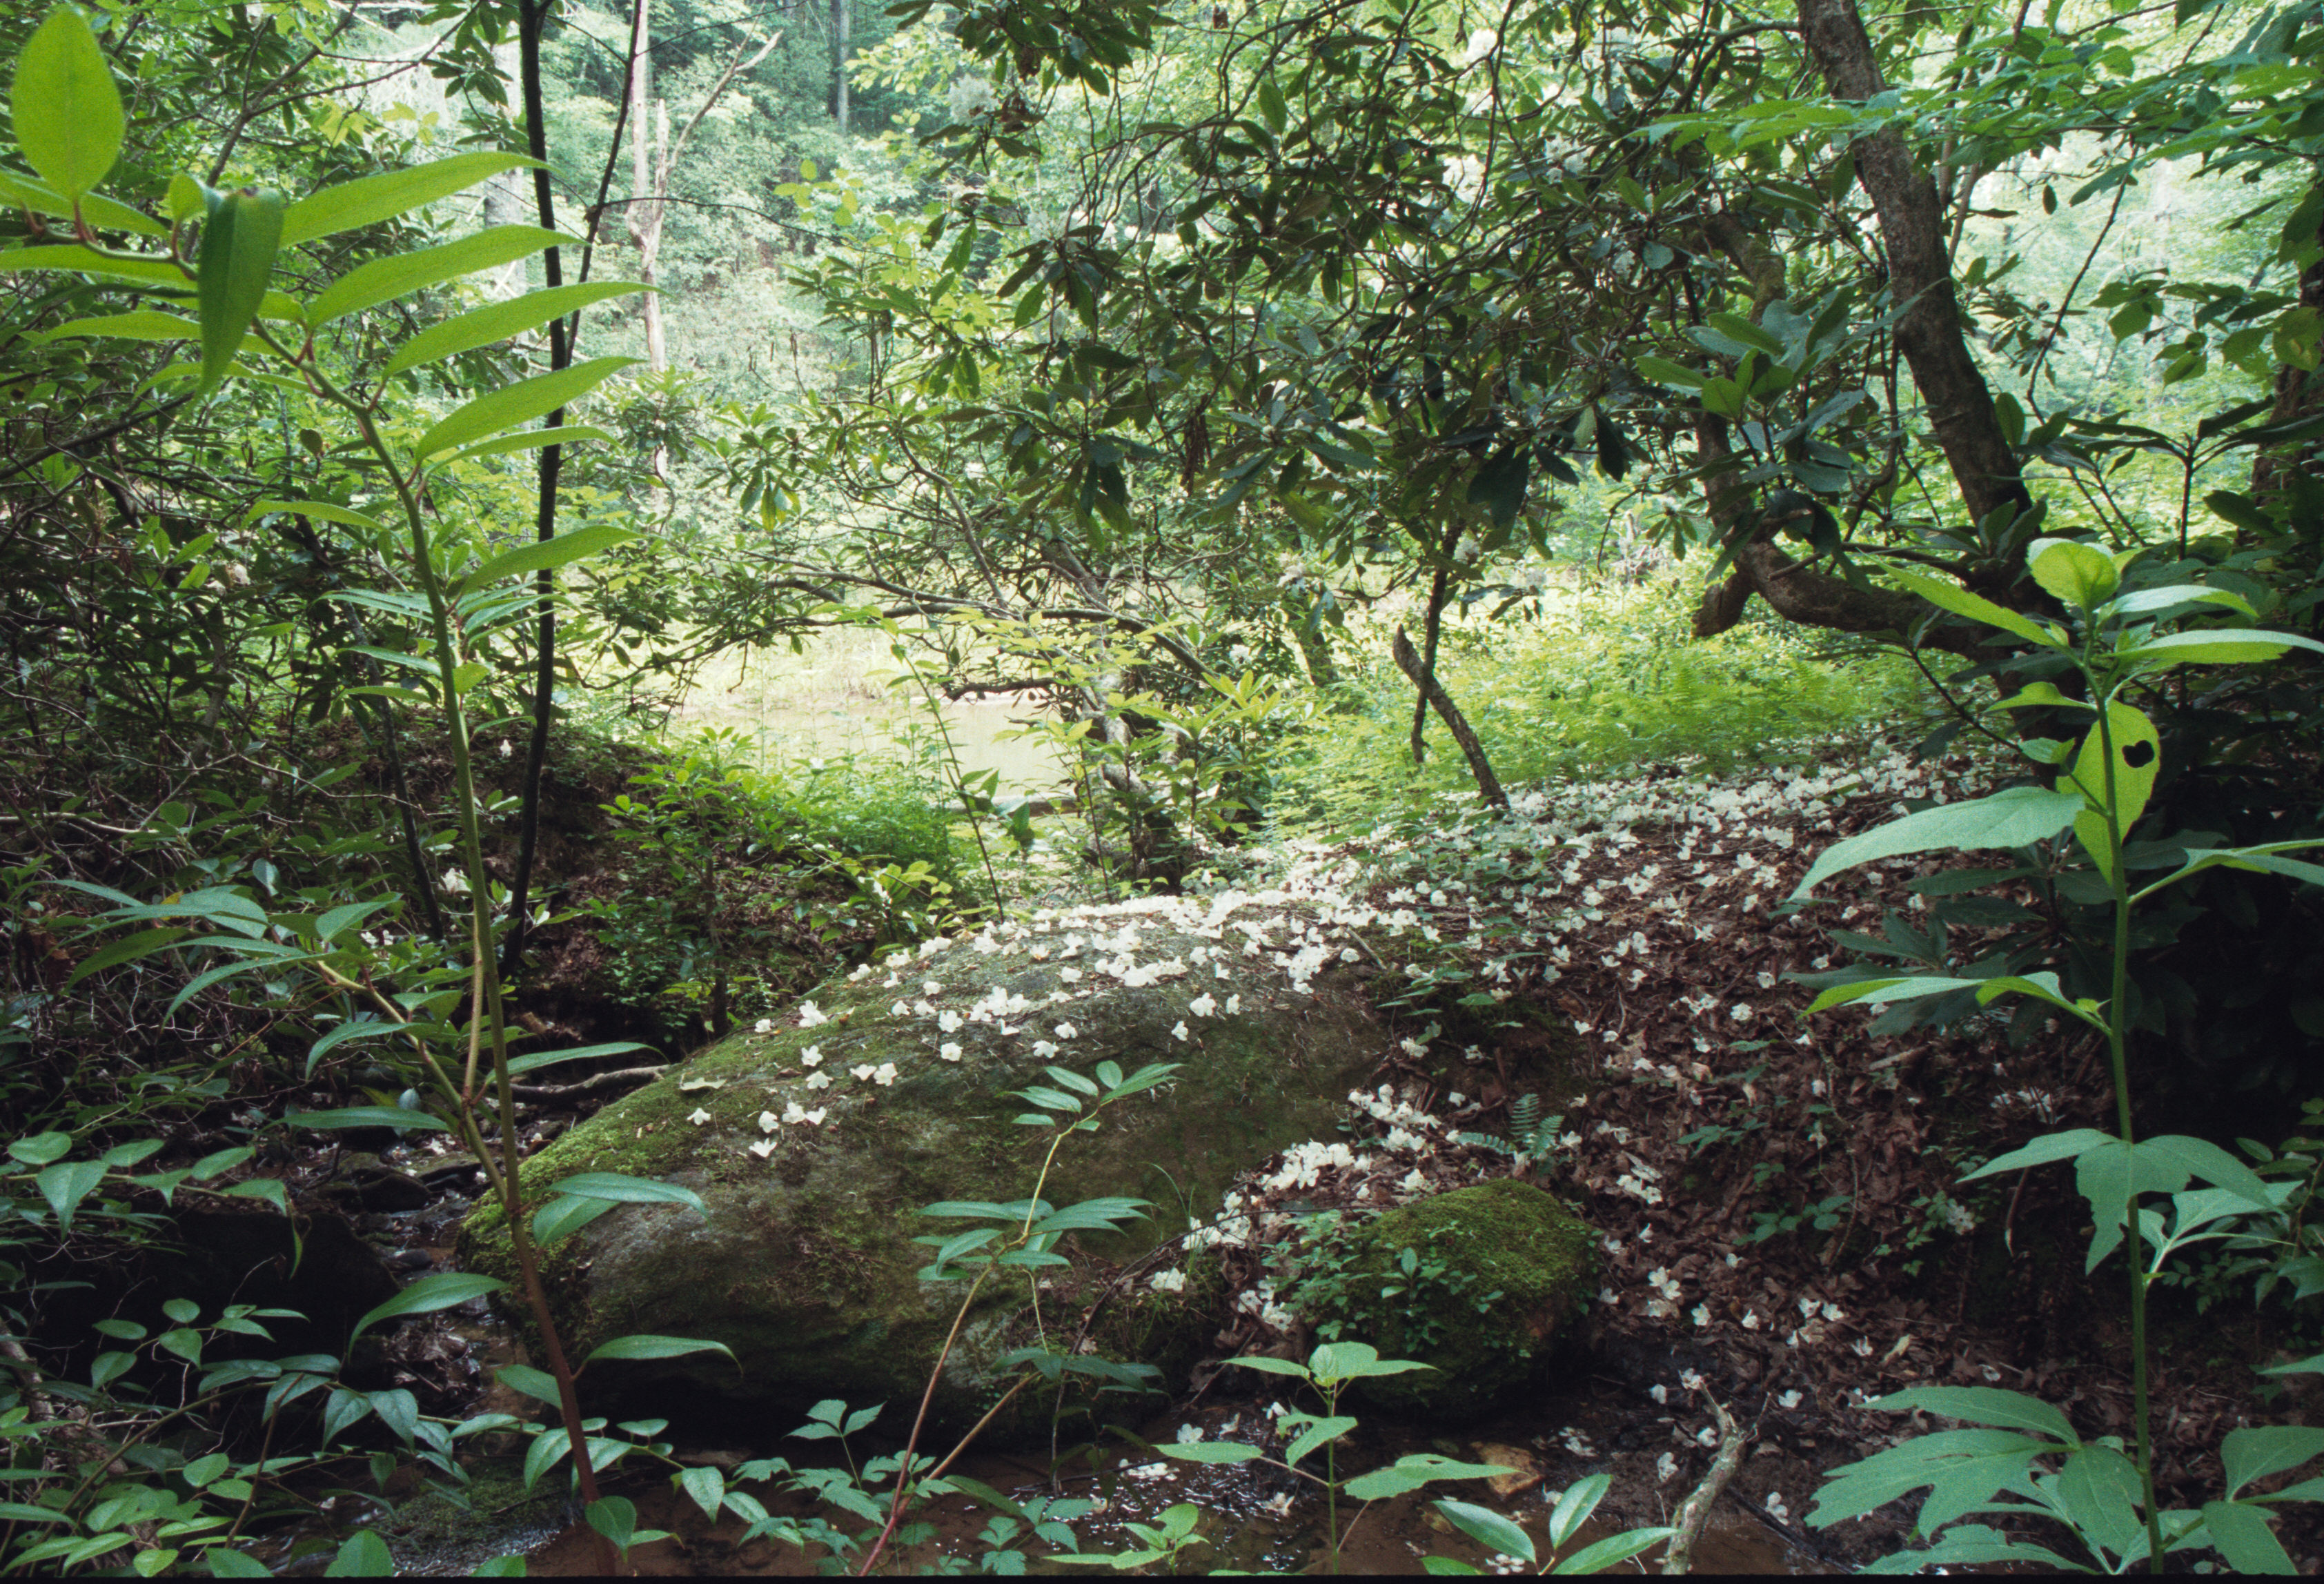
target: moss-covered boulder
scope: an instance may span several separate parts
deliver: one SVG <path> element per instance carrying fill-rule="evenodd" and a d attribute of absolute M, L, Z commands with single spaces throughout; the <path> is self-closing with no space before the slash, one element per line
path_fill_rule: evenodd
<path fill-rule="evenodd" d="M 671 1204 L 623 1205 L 550 1248 L 543 1270 L 568 1353 L 578 1358 L 618 1333 L 713 1339 L 733 1349 L 740 1369 L 714 1354 L 599 1367 L 588 1384 L 664 1416 L 721 1409 L 780 1416 L 827 1397 L 895 1404 L 901 1422 L 920 1395 L 966 1289 L 918 1279 L 931 1254 L 912 1238 L 963 1227 L 915 1213 L 938 1200 L 1015 1201 L 1032 1193 L 1050 1132 L 1017 1123 L 1028 1106 L 1006 1092 L 1043 1079 L 1043 1068 L 1184 1063 L 1176 1081 L 1111 1109 L 1102 1129 L 1068 1138 L 1040 1192 L 1053 1204 L 1122 1194 L 1154 1202 L 1153 1219 L 1129 1235 L 1084 1238 L 1074 1267 L 1045 1274 L 1039 1301 L 1024 1278 L 988 1283 L 956 1339 L 931 1408 L 940 1425 L 973 1423 L 997 1394 L 996 1357 L 1038 1336 L 1075 1335 L 1091 1263 L 1130 1260 L 1213 1205 L 1236 1174 L 1334 1125 L 1389 1045 L 1368 1009 L 1332 926 L 1278 894 L 1153 900 L 1046 916 L 888 961 L 827 987 L 786 1017 L 732 1036 L 568 1132 L 525 1165 L 529 1207 L 572 1174 L 604 1170 L 669 1180 L 698 1192 L 707 1213 Z M 469 1269 L 512 1277 L 505 1220 L 489 1205 L 464 1228 L 461 1256 Z M 1140 1323 L 1147 1356 L 1175 1362 L 1191 1355 L 1185 1339 Z M 1171 1307 L 1185 1326 L 1215 1324 L 1183 1303 Z"/>
<path fill-rule="evenodd" d="M 1540 1379 L 1563 1324 L 1587 1303 L 1594 1277 L 1597 1233 L 1551 1194 L 1527 1183 L 1505 1178 L 1445 1193 L 1387 1213 L 1351 1231 L 1314 1318 L 1337 1321 L 1342 1337 L 1370 1342 L 1385 1357 L 1419 1360 L 1434 1368 L 1365 1381 L 1365 1397 L 1384 1407 L 1436 1414 L 1469 1414 Z"/>

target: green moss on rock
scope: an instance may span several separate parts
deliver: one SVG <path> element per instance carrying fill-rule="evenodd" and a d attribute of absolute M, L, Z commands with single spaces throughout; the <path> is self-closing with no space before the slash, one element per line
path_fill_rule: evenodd
<path fill-rule="evenodd" d="M 1439 1414 L 1469 1414 L 1540 1379 L 1563 1324 L 1586 1303 L 1595 1275 L 1597 1233 L 1548 1192 L 1507 1177 L 1443 1193 L 1380 1216 L 1350 1233 L 1343 1275 L 1333 1284 L 1342 1337 L 1371 1342 L 1384 1357 L 1416 1359 L 1434 1368 L 1364 1382 L 1363 1395 L 1383 1407 Z"/>
<path fill-rule="evenodd" d="M 1124 1236 L 1084 1237 L 1068 1253 L 1109 1263 L 1138 1257 L 1273 1151 L 1330 1128 L 1388 1044 L 1351 980 L 1323 974 L 1295 987 L 1268 951 L 1288 939 L 1295 917 L 1279 903 L 1260 913 L 1259 946 L 1219 909 L 1140 903 L 998 940 L 960 944 L 853 984 L 830 984 L 776 1028 L 739 1033 L 562 1136 L 522 1168 L 528 1212 L 569 1174 L 606 1170 L 683 1183 L 703 1196 L 707 1214 L 673 1204 L 623 1205 L 549 1250 L 543 1275 L 568 1352 L 580 1358 L 613 1335 L 640 1332 L 705 1338 L 731 1347 L 741 1368 L 713 1354 L 601 1368 L 592 1386 L 667 1414 L 708 1407 L 780 1415 L 835 1395 L 856 1404 L 917 1402 L 966 1288 L 919 1280 L 930 1253 L 912 1238 L 964 1224 L 921 1220 L 919 1207 L 942 1200 L 1016 1201 L 1034 1192 L 1048 1132 L 1017 1124 L 1027 1105 L 1006 1092 L 1045 1079 L 1043 1068 L 1184 1063 L 1178 1081 L 1110 1110 L 1103 1128 L 1070 1137 L 1040 1192 L 1053 1204 L 1119 1194 L 1153 1201 L 1156 1217 Z M 1014 1377 L 993 1361 L 1026 1340 L 1036 1296 L 1019 1273 L 985 1284 L 949 1359 L 931 1410 L 941 1426 L 973 1422 Z M 487 1204 L 462 1229 L 461 1253 L 467 1268 L 513 1278 L 505 1220 Z M 1038 1325 L 1049 1333 L 1082 1280 L 1059 1275 Z M 1163 1326 L 1171 1363 L 1191 1358 L 1184 1327 Z M 1104 1352 L 1137 1340 L 1109 1334 Z"/>

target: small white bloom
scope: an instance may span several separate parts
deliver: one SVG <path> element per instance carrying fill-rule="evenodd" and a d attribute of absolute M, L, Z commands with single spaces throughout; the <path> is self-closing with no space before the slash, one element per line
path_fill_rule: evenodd
<path fill-rule="evenodd" d="M 1060 1023 L 1055 1027 L 1055 1032 L 1059 1041 L 1069 1041 L 1076 1037 L 1077 1031 L 1074 1026 L 1070 1023 Z"/>
<path fill-rule="evenodd" d="M 762 1111 L 758 1119 L 758 1124 L 763 1132 L 773 1133 L 780 1124 L 775 1114 L 770 1111 Z"/>
<path fill-rule="evenodd" d="M 960 1013 L 948 1009 L 941 1014 L 938 1019 L 938 1026 L 941 1032 L 953 1033 L 959 1031 L 964 1026 L 964 1018 Z"/>
<path fill-rule="evenodd" d="M 1240 999 L 1239 994 L 1231 994 L 1225 1004 L 1225 1011 L 1228 1016 L 1234 1016 L 1240 1013 Z"/>
<path fill-rule="evenodd" d="M 706 1110 L 697 1107 L 687 1119 L 690 1123 L 698 1127 L 711 1120 L 711 1114 Z"/>
<path fill-rule="evenodd" d="M 877 1070 L 873 1065 L 866 1064 L 851 1068 L 851 1073 L 857 1081 L 869 1081 L 873 1077 Z"/>
<path fill-rule="evenodd" d="M 805 1087 L 810 1090 L 821 1090 L 828 1087 L 832 1082 L 830 1074 L 825 1072 L 818 1071 L 809 1074 L 805 1082 Z"/>
<path fill-rule="evenodd" d="M 939 1054 L 941 1060 L 950 1063 L 956 1063 L 961 1060 L 964 1053 L 962 1045 L 955 1042 L 946 1042 L 940 1046 Z"/>
<path fill-rule="evenodd" d="M 748 1147 L 752 1154 L 762 1159 L 768 1158 L 779 1146 L 779 1142 L 772 1138 L 765 1138 L 751 1144 Z"/>
<path fill-rule="evenodd" d="M 753 1032 L 761 1035 L 771 1033 L 774 1026 L 772 1018 L 761 1018 L 753 1025 Z"/>
<path fill-rule="evenodd" d="M 1188 1010 L 1197 1018 L 1209 1018 L 1214 1015 L 1218 1004 L 1213 996 L 1207 992 L 1189 1003 Z"/>
<path fill-rule="evenodd" d="M 801 1052 L 801 1060 L 804 1066 L 811 1069 L 819 1065 L 824 1058 L 819 1045 L 809 1045 Z"/>
<path fill-rule="evenodd" d="M 1697 1328 L 1707 1327 L 1711 1320 L 1711 1312 L 1706 1304 L 1698 1304 L 1691 1312 L 1691 1318 Z"/>
<path fill-rule="evenodd" d="M 1778 1405 L 1787 1410 L 1797 1409 L 1803 1399 L 1801 1392 L 1795 1389 L 1790 1389 L 1780 1395 L 1777 1400 Z"/>
<path fill-rule="evenodd" d="M 1171 1032 L 1174 1037 L 1181 1042 L 1187 1041 L 1190 1034 L 1188 1023 L 1182 1019 L 1174 1027 Z"/>
<path fill-rule="evenodd" d="M 798 1009 L 799 1025 L 803 1027 L 816 1027 L 827 1021 L 827 1017 L 816 1005 L 815 1001 L 808 999 L 801 1002 Z"/>
<path fill-rule="evenodd" d="M 890 1086 L 895 1082 L 899 1074 L 896 1065 L 892 1063 L 881 1064 L 873 1075 L 874 1081 L 882 1087 Z"/>

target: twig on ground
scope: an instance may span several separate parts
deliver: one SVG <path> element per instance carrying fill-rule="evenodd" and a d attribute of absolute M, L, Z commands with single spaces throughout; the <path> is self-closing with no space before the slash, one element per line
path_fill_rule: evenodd
<path fill-rule="evenodd" d="M 1665 1575 L 1683 1574 L 1691 1570 L 1692 1552 L 1706 1526 L 1714 1503 L 1738 1470 L 1748 1436 L 1723 1404 L 1713 1399 L 1711 1404 L 1720 1434 L 1720 1447 L 1708 1472 L 1678 1509 L 1674 1524 L 1677 1532 L 1670 1540 L 1662 1570 Z"/>

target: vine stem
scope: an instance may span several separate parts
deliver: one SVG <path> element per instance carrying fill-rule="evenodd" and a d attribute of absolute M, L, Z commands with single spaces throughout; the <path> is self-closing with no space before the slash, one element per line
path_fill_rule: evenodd
<path fill-rule="evenodd" d="M 2117 1134 L 2127 1150 L 2135 1145 L 2126 1059 L 2126 1011 L 2131 907 L 2119 806 L 2115 741 L 2110 714 L 2113 694 L 2111 688 L 2099 696 L 2097 728 L 2104 757 L 2104 805 L 2114 915 L 2113 947 L 2107 1033 L 2116 1107 Z M 2151 1420 L 2151 1386 L 2146 1330 L 2147 1268 L 2140 1252 L 2135 1173 L 2126 1173 L 2123 1214 L 2127 1243 L 2124 1257 L 2129 1271 L 2136 1465 L 2141 1480 L 2149 1549 L 2145 1567 L 2149 1572 L 2160 1571 L 2163 1543 L 2154 1477 Z"/>
<path fill-rule="evenodd" d="M 481 1097 L 476 1079 L 482 1037 L 488 1028 L 502 1155 L 497 1186 L 522 1285 L 558 1390 L 559 1407 L 582 1500 L 592 1506 L 601 1499 L 574 1380 L 540 1275 L 539 1253 L 524 1219 L 520 1169 L 521 1163 L 500 981 L 493 963 L 490 875 L 484 865 L 470 746 L 458 689 L 453 614 L 436 567 L 426 520 L 412 487 L 420 462 L 408 478 L 376 428 L 369 409 L 332 382 L 318 367 L 286 350 L 261 321 L 254 328 L 275 355 L 300 370 L 318 396 L 348 414 L 392 483 L 408 530 L 415 571 L 429 603 L 438 672 L 454 767 L 456 815 L 464 857 L 468 864 L 473 975 L 467 1064 L 456 1107 L 481 1162 L 489 1158 L 475 1110 Z M 600 1572 L 618 1575 L 622 1559 L 612 1541 L 593 1528 Z"/>
<path fill-rule="evenodd" d="M 911 1463 L 927 1416 L 935 1391 L 959 1334 L 985 1281 L 998 1266 L 998 1256 L 988 1258 L 957 1309 L 942 1349 L 931 1369 L 908 1440 L 899 1457 L 896 1487 L 884 1526 L 859 1568 L 857 1577 L 868 1576 L 899 1525 L 912 1484 Z M 1047 1179 L 1066 1136 L 1075 1129 L 1069 1128 L 1052 1137 L 1029 1202 L 1031 1207 L 1015 1246 L 1020 1247 L 1028 1239 Z M 933 1478 L 957 1459 L 969 1443 L 1031 1377 L 1021 1377 L 961 1440 L 951 1453 L 925 1478 Z"/>

